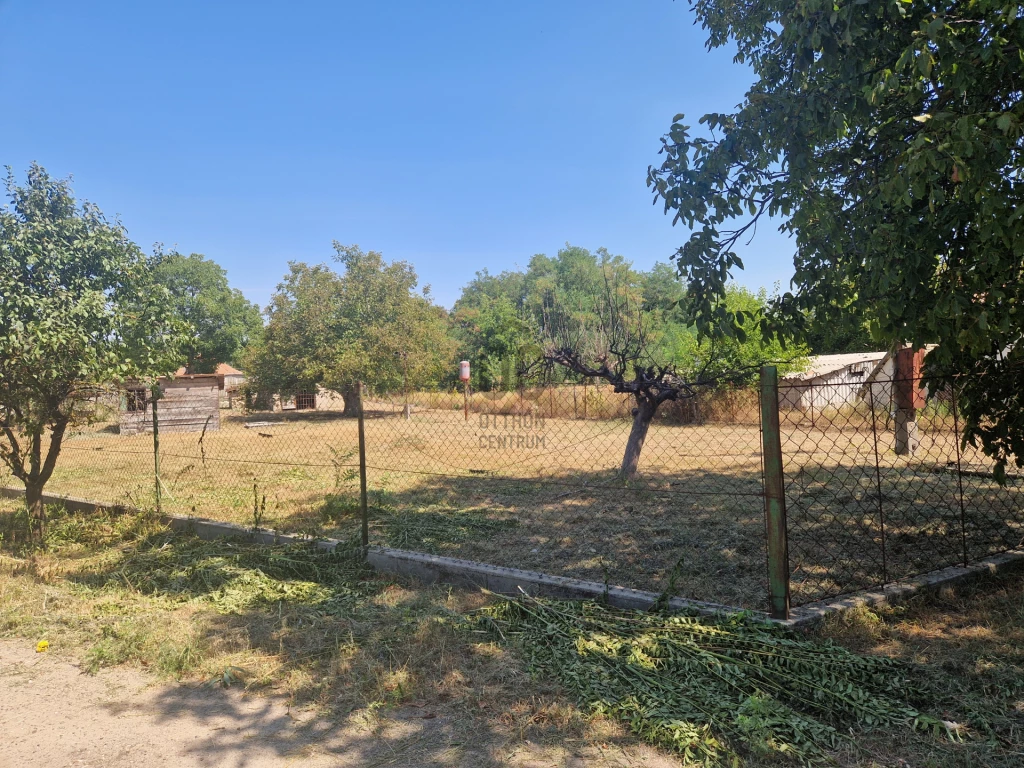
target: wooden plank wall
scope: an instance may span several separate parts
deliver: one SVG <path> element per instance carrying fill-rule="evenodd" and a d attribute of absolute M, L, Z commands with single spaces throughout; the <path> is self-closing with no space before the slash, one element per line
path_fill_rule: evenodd
<path fill-rule="evenodd" d="M 207 431 L 218 430 L 220 425 L 219 391 L 216 386 L 190 386 L 184 383 L 171 382 L 163 388 L 163 396 L 159 404 L 160 433 L 202 431 L 205 425 Z"/>
<path fill-rule="evenodd" d="M 208 431 L 219 430 L 220 424 L 219 390 L 216 384 L 201 383 L 182 380 L 161 384 L 162 395 L 158 408 L 160 433 L 183 432 L 201 432 L 204 428 Z M 121 411 L 120 434 L 129 435 L 152 431 L 152 408 L 148 404 L 146 410 L 134 412 Z"/>

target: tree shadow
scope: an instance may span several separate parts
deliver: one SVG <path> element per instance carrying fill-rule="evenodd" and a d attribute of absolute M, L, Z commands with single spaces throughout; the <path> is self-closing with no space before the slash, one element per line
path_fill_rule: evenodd
<path fill-rule="evenodd" d="M 973 581 L 914 596 L 900 605 L 831 615 L 815 634 L 837 641 L 855 651 L 920 663 L 922 683 L 927 683 L 930 712 L 948 721 L 965 725 L 974 734 L 961 745 L 942 740 L 922 739 L 914 746 L 915 764 L 1017 766 L 1024 746 L 1024 715 L 1019 704 L 1024 693 L 1024 614 L 1021 610 L 1024 574 L 988 575 Z M 896 758 L 913 759 L 905 746 L 867 732 L 863 739 L 876 762 L 896 764 Z"/>
<path fill-rule="evenodd" d="M 1021 545 L 1024 534 L 1024 487 L 1017 484 L 998 486 L 993 479 L 959 476 L 954 472 L 936 471 L 936 465 L 925 462 L 899 465 L 849 461 L 832 463 L 808 463 L 787 475 L 786 492 L 793 602 L 798 604 L 870 588 L 951 566 L 960 566 Z"/>
<path fill-rule="evenodd" d="M 676 472 L 671 478 L 621 483 L 609 472 L 574 472 L 533 480 L 485 474 L 425 475 L 397 471 L 371 472 L 369 498 L 371 543 L 658 592 L 668 587 L 668 577 L 682 560 L 675 586 L 680 596 L 761 610 L 766 605 L 765 536 L 759 473 L 692 470 Z M 349 535 L 359 524 L 358 498 L 354 492 L 330 497 L 321 509 L 333 512 L 322 519 L 327 535 Z"/>

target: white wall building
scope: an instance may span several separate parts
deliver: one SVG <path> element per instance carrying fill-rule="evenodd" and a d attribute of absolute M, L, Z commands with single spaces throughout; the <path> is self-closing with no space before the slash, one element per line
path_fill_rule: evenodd
<path fill-rule="evenodd" d="M 788 374 L 780 382 L 780 407 L 806 411 L 837 408 L 854 404 L 861 400 L 867 401 L 873 397 L 875 408 L 888 408 L 892 398 L 891 380 L 894 374 L 894 361 L 888 352 L 865 352 L 857 353 L 812 356 L 805 372 Z"/>

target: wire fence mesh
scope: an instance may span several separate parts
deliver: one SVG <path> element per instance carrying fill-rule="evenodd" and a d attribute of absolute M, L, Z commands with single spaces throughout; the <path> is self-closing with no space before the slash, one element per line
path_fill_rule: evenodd
<path fill-rule="evenodd" d="M 624 481 L 619 468 L 633 424 L 632 400 L 606 386 L 579 384 L 466 395 L 462 392 L 366 393 L 363 401 L 370 542 L 655 591 L 673 584 L 677 595 L 739 607 L 765 609 L 768 598 L 760 401 L 756 386 L 699 390 L 696 397 L 661 406 L 646 435 L 636 476 Z M 788 525 L 791 602 L 797 605 L 862 589 L 1018 547 L 1024 535 L 1024 476 L 1012 475 L 1003 487 L 993 479 L 991 462 L 976 449 L 963 447 L 953 386 L 929 394 L 909 423 L 895 406 L 901 381 L 875 377 L 868 383 L 785 380 L 779 386 L 779 413 Z M 357 419 L 344 416 L 341 398 L 320 391 L 278 400 L 273 411 L 245 412 L 240 398 L 221 399 L 220 408 L 190 432 L 161 427 L 159 438 L 159 486 L 163 511 L 317 536 L 357 537 L 361 528 Z M 152 427 L 135 434 L 121 433 L 131 403 L 124 392 L 97 396 L 91 423 L 68 437 L 47 491 L 105 502 L 151 506 L 156 503 L 156 458 Z"/>
<path fill-rule="evenodd" d="M 414 393 L 407 397 L 375 397 L 366 401 L 367 464 L 377 513 L 404 516 L 403 525 L 375 538 L 378 542 L 499 564 L 650 590 L 664 589 L 677 563 L 676 587 L 689 597 L 735 605 L 763 608 L 766 577 L 758 402 L 755 390 L 724 390 L 663 407 L 645 435 L 637 476 L 624 482 L 619 472 L 633 420 L 631 399 L 606 387 L 572 385 L 501 393 Z"/>
<path fill-rule="evenodd" d="M 961 446 L 961 429 L 952 384 L 926 396 L 918 409 L 899 408 L 899 391 L 918 387 L 919 381 L 891 376 L 868 381 L 784 382 L 780 387 L 780 420 L 786 485 L 792 602 L 799 604 L 884 584 L 952 565 L 962 565 L 1021 545 L 1024 533 L 1024 478 L 1012 474 L 1004 487 L 993 478 L 992 463 L 976 448 Z"/>

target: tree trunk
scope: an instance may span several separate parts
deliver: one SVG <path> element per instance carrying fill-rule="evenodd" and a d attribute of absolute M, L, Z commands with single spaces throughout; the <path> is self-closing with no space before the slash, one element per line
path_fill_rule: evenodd
<path fill-rule="evenodd" d="M 640 455 L 652 420 L 658 405 L 647 400 L 641 400 L 633 410 L 634 419 L 625 450 L 618 478 L 625 480 L 632 479 L 636 474 Z"/>
<path fill-rule="evenodd" d="M 46 518 L 45 507 L 42 501 L 43 484 L 26 479 L 25 483 L 26 491 L 26 503 L 29 515 L 30 536 L 38 536 L 39 545 L 45 544 L 46 524 Z"/>
<path fill-rule="evenodd" d="M 353 384 L 342 387 L 339 391 L 343 399 L 344 406 L 343 409 L 343 416 L 348 417 L 357 417 L 360 411 L 361 405 L 359 397 L 357 384 Z"/>

